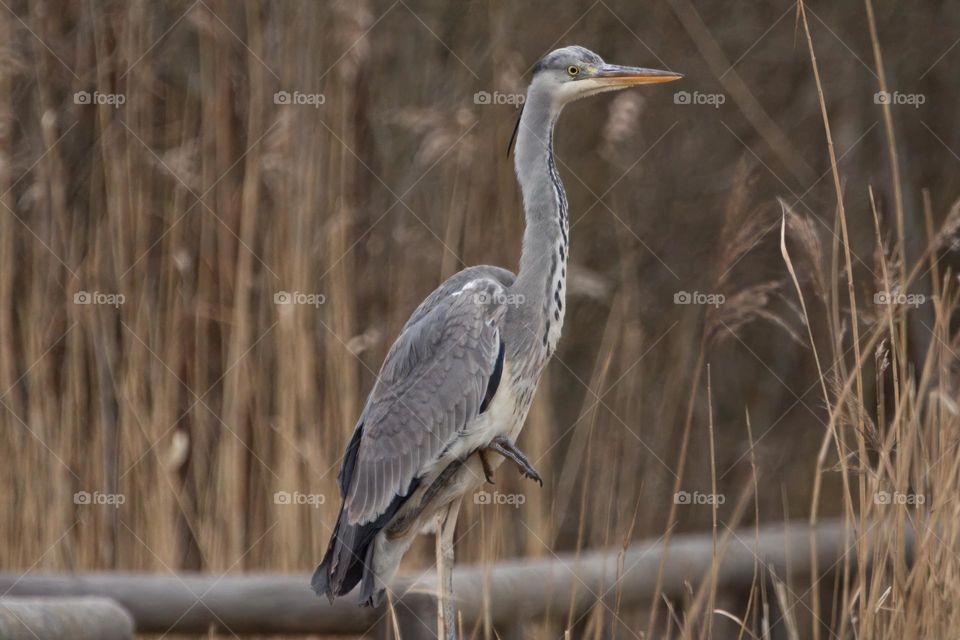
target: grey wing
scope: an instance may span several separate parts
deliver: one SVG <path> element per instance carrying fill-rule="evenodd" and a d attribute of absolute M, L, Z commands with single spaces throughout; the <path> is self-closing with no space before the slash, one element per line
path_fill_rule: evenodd
<path fill-rule="evenodd" d="M 489 380 L 495 367 L 500 348 L 499 324 L 505 312 L 504 287 L 498 280 L 481 277 L 473 279 L 463 278 L 459 289 L 441 287 L 419 307 L 389 352 L 361 419 L 363 427 L 344 505 L 349 524 L 361 524 L 373 521 L 385 512 L 396 497 L 406 495 L 413 480 L 426 472 L 455 440 L 467 423 L 479 414 Z"/>
<path fill-rule="evenodd" d="M 408 320 L 401 333 L 411 326 L 419 322 L 421 318 L 432 310 L 444 299 L 463 288 L 469 281 L 481 279 L 489 279 L 499 283 L 505 288 L 512 286 L 516 277 L 513 273 L 506 269 L 500 267 L 488 265 L 476 265 L 464 269 L 448 278 L 421 303 Z"/>

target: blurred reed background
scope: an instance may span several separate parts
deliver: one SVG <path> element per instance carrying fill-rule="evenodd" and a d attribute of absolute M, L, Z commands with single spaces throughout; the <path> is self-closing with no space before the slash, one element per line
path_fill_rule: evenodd
<path fill-rule="evenodd" d="M 941 638 L 957 628 L 960 586 L 957 442 L 957 249 L 960 131 L 957 121 L 960 5 L 948 2 L 813 2 L 805 8 L 834 144 L 828 147 L 804 21 L 793 2 L 442 2 L 438 0 L 78 2 L 4 0 L 0 13 L 0 445 L 0 562 L 7 570 L 310 571 L 320 558 L 336 514 L 339 458 L 386 350 L 414 306 L 445 277 L 472 263 L 516 267 L 523 222 L 507 145 L 531 65 L 556 45 L 583 44 L 613 62 L 679 70 L 686 80 L 569 106 L 558 127 L 557 150 L 572 209 L 570 311 L 558 352 L 547 372 L 521 440 L 547 481 L 542 490 L 502 469 L 495 490 L 524 497 L 522 506 L 469 504 L 460 520 L 459 560 L 477 562 L 612 545 L 671 533 L 793 519 L 846 518 L 853 558 L 872 559 L 874 568 L 817 583 L 779 575 L 778 591 L 761 575 L 734 616 L 747 622 L 741 637 L 777 637 L 905 637 L 906 629 Z M 530 636 L 642 637 L 651 612 L 597 609 L 584 620 L 530 626 Z M 677 602 L 675 618 L 659 600 L 653 638 L 739 626 Z M 908 520 L 923 524 L 911 565 L 903 559 L 901 535 Z M 723 504 L 676 504 L 676 491 L 721 494 Z M 432 565 L 432 541 L 422 540 L 404 563 L 409 568 Z M 883 504 L 882 493 L 925 497 L 925 504 Z M 724 297 L 720 305 L 684 304 L 684 293 Z M 914 307 L 882 303 L 907 294 L 924 296 Z M 859 536 L 875 525 L 881 544 L 868 548 Z M 323 504 L 285 505 L 282 491 Z"/>

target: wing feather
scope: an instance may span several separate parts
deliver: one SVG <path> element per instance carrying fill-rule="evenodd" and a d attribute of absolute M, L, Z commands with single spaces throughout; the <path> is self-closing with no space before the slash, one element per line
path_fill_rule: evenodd
<path fill-rule="evenodd" d="M 388 353 L 362 418 L 364 427 L 359 443 L 353 478 L 343 504 L 350 524 L 362 524 L 373 521 L 386 510 L 397 495 L 406 495 L 411 482 L 431 467 L 478 413 L 500 351 L 499 324 L 506 311 L 502 284 L 489 277 L 467 281 L 462 289 L 424 303 L 432 302 L 432 307 L 424 312 L 422 304 Z"/>

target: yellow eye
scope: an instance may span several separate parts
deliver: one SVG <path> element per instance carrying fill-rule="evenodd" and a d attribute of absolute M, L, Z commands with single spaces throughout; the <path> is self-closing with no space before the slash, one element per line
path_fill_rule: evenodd
<path fill-rule="evenodd" d="M 570 65 L 567 70 L 568 74 L 572 77 L 578 75 L 580 71 L 579 67 L 574 65 Z"/>

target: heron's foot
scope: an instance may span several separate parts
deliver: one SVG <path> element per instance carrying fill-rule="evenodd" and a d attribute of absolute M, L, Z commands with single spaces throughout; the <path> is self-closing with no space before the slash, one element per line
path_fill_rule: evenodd
<path fill-rule="evenodd" d="M 486 481 L 488 483 L 492 485 L 495 484 L 493 477 L 493 471 L 485 454 L 485 450 L 479 450 L 479 456 L 483 469 Z"/>
<path fill-rule="evenodd" d="M 496 452 L 515 463 L 522 475 L 538 482 L 540 486 L 543 486 L 543 481 L 539 474 L 533 467 L 523 452 L 519 450 L 516 446 L 505 437 L 499 436 L 491 442 L 487 448 Z"/>

